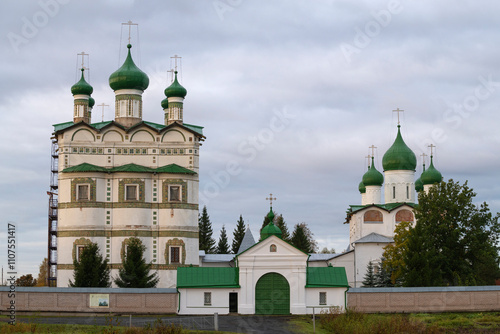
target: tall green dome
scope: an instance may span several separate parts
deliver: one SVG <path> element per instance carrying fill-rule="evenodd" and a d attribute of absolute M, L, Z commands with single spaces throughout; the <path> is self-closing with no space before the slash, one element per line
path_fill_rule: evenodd
<path fill-rule="evenodd" d="M 442 176 L 440 172 L 433 166 L 433 156 L 431 155 L 429 168 L 422 173 L 421 178 L 423 185 L 431 185 L 436 183 L 440 183 L 442 180 Z"/>
<path fill-rule="evenodd" d="M 274 214 L 271 207 L 270 211 L 267 216 L 270 222 L 261 230 L 261 240 L 263 240 L 267 238 L 272 235 L 274 235 L 280 238 L 282 238 L 282 232 L 279 227 L 275 226 L 273 222 L 274 218 Z"/>
<path fill-rule="evenodd" d="M 86 81 L 84 77 L 84 70 L 82 67 L 81 72 L 82 72 L 81 76 L 81 79 L 71 87 L 72 96 L 73 95 L 91 95 L 93 91 L 93 87 L 89 84 Z"/>
<path fill-rule="evenodd" d="M 363 176 L 362 181 L 365 187 L 368 186 L 382 186 L 382 185 L 384 181 L 383 175 L 377 170 L 376 169 L 374 165 L 374 157 L 372 157 L 372 161 L 371 166 L 368 170 Z"/>
<path fill-rule="evenodd" d="M 400 130 L 400 125 L 398 125 L 398 131 L 396 139 L 391 147 L 387 151 L 384 155 L 382 161 L 384 171 L 395 170 L 410 170 L 415 171 L 417 163 L 415 154 L 413 152 L 405 143 L 401 135 Z"/>
<path fill-rule="evenodd" d="M 181 85 L 180 84 L 177 79 L 177 71 L 175 71 L 175 77 L 174 81 L 170 86 L 166 88 L 164 92 L 167 97 L 179 97 L 184 98 L 187 94 L 187 90 Z"/>
<path fill-rule="evenodd" d="M 149 79 L 147 75 L 141 70 L 137 67 L 132 59 L 130 50 L 132 46 L 129 43 L 127 46 L 128 50 L 128 54 L 126 60 L 120 68 L 110 75 L 109 80 L 109 84 L 111 88 L 115 91 L 123 89 L 135 89 L 143 91 L 146 90 L 149 84 Z"/>

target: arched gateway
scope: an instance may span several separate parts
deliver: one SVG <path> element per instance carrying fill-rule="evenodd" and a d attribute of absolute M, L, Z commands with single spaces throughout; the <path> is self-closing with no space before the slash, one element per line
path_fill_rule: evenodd
<path fill-rule="evenodd" d="M 290 287 L 288 282 L 285 277 L 277 273 L 267 273 L 258 280 L 255 290 L 255 314 L 271 314 L 278 315 L 290 314 Z"/>

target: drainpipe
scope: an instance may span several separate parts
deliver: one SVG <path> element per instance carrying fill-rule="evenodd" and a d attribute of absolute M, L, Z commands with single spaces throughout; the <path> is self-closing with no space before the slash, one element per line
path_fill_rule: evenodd
<path fill-rule="evenodd" d="M 180 292 L 178 288 L 176 286 L 176 290 L 178 294 L 178 308 L 177 313 L 179 313 L 180 309 L 181 298 L 180 297 Z"/>
<path fill-rule="evenodd" d="M 349 289 L 349 286 L 347 286 L 347 288 L 344 293 L 344 307 L 347 312 L 347 299 L 346 295 Z"/>
<path fill-rule="evenodd" d="M 309 266 L 309 259 L 311 255 L 312 254 L 309 254 L 307 259 L 306 266 L 306 287 L 308 284 L 308 276 L 307 274 Z"/>

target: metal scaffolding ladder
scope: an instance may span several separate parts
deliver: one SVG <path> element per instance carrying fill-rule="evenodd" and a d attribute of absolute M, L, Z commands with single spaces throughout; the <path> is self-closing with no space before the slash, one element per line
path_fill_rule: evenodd
<path fill-rule="evenodd" d="M 47 276 L 47 285 L 53 287 L 57 287 L 57 233 L 58 211 L 58 143 L 56 138 L 52 136 L 51 157 L 51 165 L 50 190 L 46 193 L 49 195 L 48 216 L 48 253 L 47 257 L 48 261 Z"/>

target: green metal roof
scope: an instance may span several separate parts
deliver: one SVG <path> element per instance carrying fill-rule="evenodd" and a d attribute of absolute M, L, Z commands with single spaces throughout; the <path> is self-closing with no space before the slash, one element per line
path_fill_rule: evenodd
<path fill-rule="evenodd" d="M 119 127 L 124 129 L 124 127 L 117 123 L 113 121 L 106 121 L 90 124 L 84 123 L 98 130 L 103 128 L 112 123 Z M 59 131 L 64 130 L 78 123 L 75 123 L 72 121 L 62 123 L 54 124 L 54 133 Z M 160 131 L 167 127 L 166 125 L 147 121 L 144 121 L 132 127 L 134 128 L 138 127 L 142 123 L 143 123 L 159 131 Z M 179 126 L 182 126 L 202 136 L 203 136 L 203 128 L 205 127 L 183 123 L 183 124 Z"/>
<path fill-rule="evenodd" d="M 160 173 L 165 173 L 184 174 L 189 174 L 193 175 L 197 173 L 193 171 L 183 167 L 176 164 L 170 164 L 158 168 L 154 171 Z"/>
<path fill-rule="evenodd" d="M 75 172 L 109 172 L 110 170 L 104 167 L 102 167 L 94 165 L 87 163 L 83 163 L 78 165 L 66 168 L 62 172 L 68 173 Z"/>
<path fill-rule="evenodd" d="M 175 77 L 174 81 L 170 86 L 166 88 L 164 92 L 167 97 L 179 97 L 184 98 L 187 94 L 187 90 L 181 85 L 180 84 L 177 79 L 177 71 L 175 71 Z"/>
<path fill-rule="evenodd" d="M 148 87 L 149 83 L 149 79 L 147 75 L 141 70 L 136 66 L 132 59 L 131 55 L 130 50 L 132 46 L 129 43 L 127 46 L 128 50 L 128 54 L 126 60 L 120 68 L 110 75 L 109 80 L 109 85 L 114 91 L 124 89 L 135 89 L 143 91 Z"/>
<path fill-rule="evenodd" d="M 401 203 L 396 203 L 378 204 L 358 205 L 350 205 L 348 211 L 349 214 L 352 213 L 362 210 L 369 207 L 373 207 L 374 206 L 385 210 L 390 212 L 391 211 L 403 205 L 407 205 L 413 208 L 414 208 L 418 205 L 417 204 L 408 202 L 399 202 Z"/>
<path fill-rule="evenodd" d="M 86 172 L 104 172 L 109 173 L 118 172 L 153 173 L 162 173 L 181 174 L 185 174 L 194 175 L 197 173 L 184 167 L 175 164 L 171 164 L 156 168 L 156 169 L 144 166 L 138 165 L 133 163 L 111 168 L 108 168 L 94 165 L 87 163 L 83 163 L 78 165 L 66 168 L 62 171 L 63 173 Z"/>
<path fill-rule="evenodd" d="M 151 173 L 155 171 L 153 168 L 151 168 L 144 166 L 139 165 L 132 163 L 128 164 L 122 166 L 114 167 L 109 170 L 112 172 L 128 172 L 147 173 Z"/>
<path fill-rule="evenodd" d="M 179 267 L 177 270 L 177 288 L 239 288 L 239 267 Z"/>
<path fill-rule="evenodd" d="M 306 288 L 334 287 L 348 287 L 348 283 L 346 273 L 344 267 L 307 267 L 307 273 Z"/>
<path fill-rule="evenodd" d="M 401 135 L 400 129 L 400 125 L 398 125 L 398 131 L 396 139 L 391 147 L 387 151 L 383 156 L 382 163 L 384 171 L 393 170 L 415 170 L 417 162 L 416 157 L 414 153 L 405 143 Z"/>

